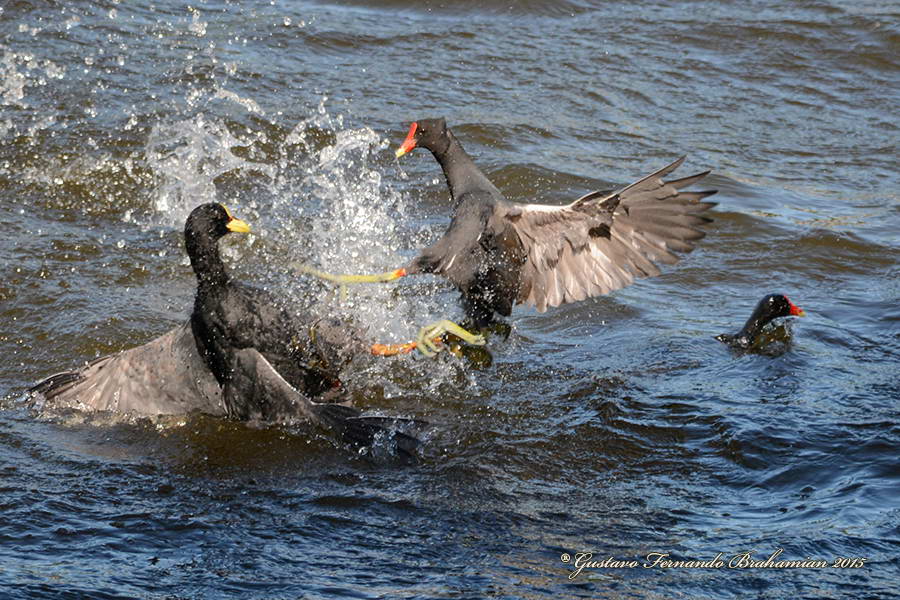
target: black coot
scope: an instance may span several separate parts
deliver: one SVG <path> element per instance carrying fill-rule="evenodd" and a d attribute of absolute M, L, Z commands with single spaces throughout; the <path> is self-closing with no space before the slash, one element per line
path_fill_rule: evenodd
<path fill-rule="evenodd" d="M 276 422 L 307 420 L 337 432 L 344 441 L 361 446 L 370 445 L 389 419 L 378 417 L 360 417 L 358 409 L 334 403 L 345 398 L 337 374 L 353 355 L 362 352 L 385 355 L 411 351 L 418 343 L 388 345 L 367 343 L 360 330 L 334 319 L 317 319 L 286 309 L 282 301 L 268 292 L 231 280 L 219 255 L 218 240 L 230 232 L 249 232 L 248 224 L 232 216 L 221 204 L 211 203 L 194 208 L 185 225 L 185 243 L 198 284 L 194 307 L 189 321 L 147 344 L 99 359 L 81 370 L 53 375 L 29 390 L 55 405 L 90 410 L 107 410 L 144 415 L 183 414 L 194 411 L 237 419 Z M 400 433 L 390 432 L 402 450 L 408 452 L 416 445 L 415 439 Z M 440 327 L 423 330 L 432 335 L 440 332 Z"/>

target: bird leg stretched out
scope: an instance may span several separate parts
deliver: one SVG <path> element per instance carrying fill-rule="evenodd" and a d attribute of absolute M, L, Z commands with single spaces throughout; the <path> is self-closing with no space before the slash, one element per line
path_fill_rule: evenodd
<path fill-rule="evenodd" d="M 486 342 L 485 338 L 481 335 L 471 333 L 449 320 L 441 320 L 425 326 L 419 330 L 416 341 L 400 344 L 373 344 L 370 350 L 373 355 L 384 356 L 390 356 L 409 353 L 416 349 L 427 357 L 433 356 L 443 349 L 447 341 L 447 335 L 451 335 L 456 337 L 470 345 L 483 346 Z"/>
<path fill-rule="evenodd" d="M 373 344 L 370 349 L 372 354 L 380 356 L 390 356 L 409 353 L 418 348 L 425 356 L 430 357 L 441 351 L 447 335 L 451 335 L 470 345 L 483 346 L 486 342 L 484 336 L 470 332 L 451 321 L 444 319 L 421 328 L 415 341 L 401 344 Z M 389 282 L 407 275 L 407 269 L 403 268 L 377 274 L 363 275 L 331 274 L 302 263 L 292 263 L 291 267 L 300 272 L 340 284 L 342 298 L 347 284 Z"/>
<path fill-rule="evenodd" d="M 311 275 L 315 277 L 343 285 L 363 283 L 374 283 L 387 282 L 395 280 L 406 275 L 406 269 L 402 268 L 382 273 L 363 275 L 339 274 L 334 274 L 323 271 L 302 263 L 294 262 L 290 266 L 299 272 Z"/>
<path fill-rule="evenodd" d="M 392 281 L 397 279 L 406 275 L 406 269 L 402 268 L 391 271 L 375 274 L 358 275 L 348 274 L 334 274 L 323 271 L 303 263 L 295 262 L 289 265 L 298 272 L 311 275 L 318 278 L 339 284 L 340 301 L 346 300 L 347 292 L 346 286 L 351 284 L 368 283 L 379 283 Z"/>

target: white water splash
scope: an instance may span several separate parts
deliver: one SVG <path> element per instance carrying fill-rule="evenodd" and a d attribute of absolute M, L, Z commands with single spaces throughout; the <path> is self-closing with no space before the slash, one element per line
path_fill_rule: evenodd
<path fill-rule="evenodd" d="M 280 143 L 275 164 L 256 163 L 237 156 L 232 149 L 258 141 L 273 144 L 264 130 L 234 135 L 223 123 L 203 115 L 154 127 L 147 143 L 147 160 L 158 182 L 152 199 L 155 212 L 172 227 L 180 227 L 192 209 L 203 202 L 218 201 L 215 179 L 224 173 L 264 173 L 265 177 L 251 176 L 260 195 L 238 198 L 235 210 L 250 222 L 257 239 L 251 246 L 223 244 L 223 254 L 250 278 L 252 284 L 270 288 L 280 297 L 292 298 L 299 310 L 311 309 L 314 314 L 333 314 L 366 327 L 373 342 L 393 343 L 413 340 L 420 326 L 445 318 L 460 318 L 455 294 L 429 292 L 427 279 L 353 286 L 343 301 L 334 286 L 289 270 L 290 262 L 303 262 L 334 273 L 371 273 L 396 269 L 408 262 L 412 250 L 422 245 L 422 235 L 408 230 L 404 197 L 383 175 L 383 153 L 389 152 L 389 142 L 369 127 L 345 127 L 343 115 L 328 114 L 325 97 L 309 117 L 296 124 Z M 458 371 L 451 360 L 421 361 L 429 376 L 428 390 L 451 377 L 458 381 Z M 353 375 L 365 378 L 378 373 L 366 372 Z M 435 280 L 434 290 L 448 287 Z"/>
<path fill-rule="evenodd" d="M 207 29 L 207 23 L 201 20 L 200 11 L 192 7 L 188 7 L 191 14 L 191 22 L 189 25 L 188 30 L 193 34 L 199 37 L 203 37 L 206 33 Z"/>
<path fill-rule="evenodd" d="M 27 52 L 17 52 L 10 50 L 7 46 L 0 45 L 0 105 L 14 106 L 27 109 L 26 94 L 26 86 L 42 86 L 47 85 L 49 79 L 62 79 L 66 69 L 49 60 L 42 60 Z"/>
<path fill-rule="evenodd" d="M 313 152 L 302 166 L 302 178 L 295 187 L 293 196 L 316 200 L 297 204 L 298 211 L 312 223 L 312 231 L 308 234 L 313 257 L 296 256 L 297 260 L 313 261 L 316 267 L 335 273 L 369 273 L 393 270 L 404 265 L 410 257 L 406 252 L 417 245 L 413 235 L 405 228 L 407 211 L 405 199 L 382 175 L 383 165 L 378 164 L 378 155 L 389 150 L 389 142 L 370 128 L 344 128 L 342 117 L 329 115 L 322 101 L 315 114 L 295 127 L 288 138 L 289 142 L 304 143 L 310 130 L 324 130 L 333 134 L 333 142 Z M 339 307 L 367 326 L 375 338 L 386 341 L 409 341 L 421 325 L 448 316 L 448 307 L 434 296 L 411 296 L 409 282 L 401 280 L 393 283 L 360 285 L 349 288 L 349 296 Z"/>
<path fill-rule="evenodd" d="M 263 115 L 265 114 L 260 105 L 250 98 L 243 97 L 232 91 L 221 88 L 215 92 L 213 98 L 220 99 L 232 102 L 244 108 L 249 112 L 259 115 Z"/>
<path fill-rule="evenodd" d="M 274 176 L 273 167 L 247 161 L 234 154 L 233 147 L 244 145 L 248 142 L 232 134 L 224 124 L 199 114 L 190 119 L 175 121 L 154 126 L 147 140 L 146 161 L 154 173 L 158 182 L 152 198 L 154 209 L 166 223 L 179 227 L 183 224 L 192 209 L 201 204 L 218 200 L 214 180 L 225 173 L 236 170 L 251 169 Z"/>

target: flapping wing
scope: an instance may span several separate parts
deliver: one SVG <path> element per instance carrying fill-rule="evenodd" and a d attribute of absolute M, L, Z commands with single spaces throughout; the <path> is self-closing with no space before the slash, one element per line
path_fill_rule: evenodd
<path fill-rule="evenodd" d="M 144 415 L 183 414 L 194 411 L 217 415 L 224 414 L 219 386 L 198 351 L 188 322 L 145 344 L 98 359 L 81 369 L 52 376 L 31 388 L 30 393 L 41 397 L 55 407 L 74 408 L 87 411 L 111 411 Z"/>
<path fill-rule="evenodd" d="M 335 432 L 341 441 L 355 447 L 370 447 L 383 437 L 398 454 L 412 456 L 419 442 L 416 438 L 396 429 L 401 425 L 408 424 L 417 425 L 426 423 L 401 418 L 375 417 L 360 416 L 360 410 L 345 405 L 314 402 L 287 382 L 264 356 L 253 348 L 234 350 L 230 358 L 231 379 L 224 385 L 224 396 L 230 416 L 245 420 L 257 420 L 288 423 L 304 419 Z"/>
<path fill-rule="evenodd" d="M 542 313 L 548 307 L 604 294 L 631 284 L 635 277 L 655 276 L 661 272 L 655 263 L 675 264 L 679 259 L 675 252 L 688 252 L 693 249 L 693 243 L 706 234 L 697 227 L 712 220 L 701 215 L 715 204 L 700 201 L 716 191 L 684 192 L 680 189 L 704 178 L 708 172 L 666 182 L 662 179 L 683 163 L 683 158 L 617 191 L 609 192 L 592 192 L 565 206 L 511 205 L 506 213 L 500 217 L 513 226 L 526 251 L 527 260 L 522 269 L 517 302 L 532 304 Z"/>

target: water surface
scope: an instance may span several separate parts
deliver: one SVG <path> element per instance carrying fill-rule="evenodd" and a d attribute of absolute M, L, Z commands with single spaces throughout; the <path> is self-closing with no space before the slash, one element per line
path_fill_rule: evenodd
<path fill-rule="evenodd" d="M 599 598 L 896 598 L 900 524 L 897 405 L 900 350 L 897 123 L 900 43 L 897 8 L 892 2 L 602 3 L 579 0 L 540 2 L 196 2 L 15 2 L 0 8 L 0 328 L 2 409 L 0 413 L 0 583 L 10 598 Z M 592 189 L 621 185 L 686 153 L 685 173 L 709 169 L 719 204 L 708 237 L 680 265 L 614 294 L 541 313 L 517 308 L 509 341 L 493 340 L 494 365 L 479 372 L 453 358 L 358 361 L 347 381 L 359 406 L 433 422 L 417 465 L 357 456 L 304 428 L 257 429 L 204 416 L 137 421 L 36 409 L 19 398 L 39 378 L 151 339 L 187 318 L 195 284 L 182 247 L 182 224 L 193 206 L 217 199 L 253 225 L 254 235 L 224 242 L 226 260 L 236 276 L 316 308 L 331 302 L 327 288 L 286 272 L 284 264 L 298 259 L 343 272 L 394 269 L 445 228 L 450 208 L 439 168 L 425 152 L 392 158 L 411 120 L 443 115 L 480 166 L 512 200 L 562 203 Z M 356 289 L 342 308 L 386 342 L 408 339 L 422 323 L 462 314 L 447 283 L 424 280 Z M 788 560 L 866 558 L 862 568 L 737 569 L 591 568 L 572 580 L 563 553 L 638 561 L 657 551 L 685 561 L 748 553 L 762 560 L 780 548 Z M 789 348 L 776 356 L 732 354 L 712 336 L 739 328 L 762 294 L 785 292 L 809 314 L 789 325 Z"/>

